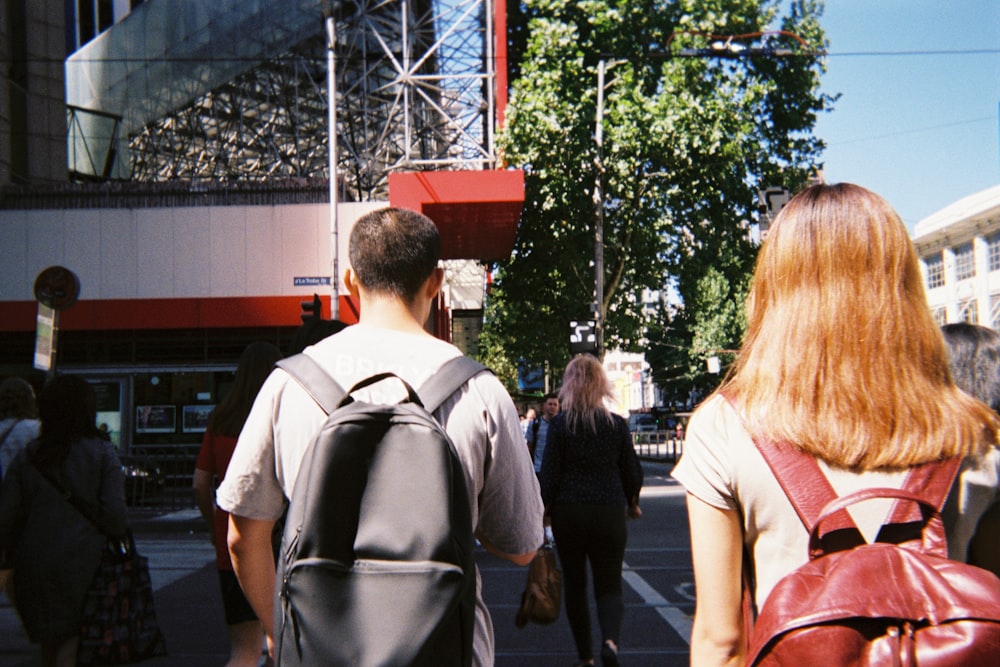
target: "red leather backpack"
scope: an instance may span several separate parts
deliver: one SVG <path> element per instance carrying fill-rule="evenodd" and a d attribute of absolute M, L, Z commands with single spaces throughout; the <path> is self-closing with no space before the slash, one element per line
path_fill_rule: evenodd
<path fill-rule="evenodd" d="M 810 534 L 809 561 L 780 580 L 770 594 L 753 624 L 746 665 L 810 666 L 889 665 L 932 667 L 959 665 L 1000 666 L 1000 578 L 983 569 L 948 559 L 945 533 L 939 512 L 957 474 L 960 460 L 928 464 L 912 468 L 902 489 L 870 488 L 839 498 L 813 457 L 793 447 L 758 443 L 759 448 Z M 896 502 L 875 543 L 866 544 L 846 510 L 848 506 L 871 498 L 897 498 Z"/>

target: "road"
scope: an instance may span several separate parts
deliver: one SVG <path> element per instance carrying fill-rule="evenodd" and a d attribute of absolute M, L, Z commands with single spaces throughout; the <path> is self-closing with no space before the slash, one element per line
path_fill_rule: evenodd
<path fill-rule="evenodd" d="M 688 664 L 688 643 L 694 602 L 688 531 L 682 490 L 668 478 L 670 464 L 645 462 L 646 484 L 641 499 L 644 516 L 631 523 L 624 576 L 626 610 L 619 657 L 625 667 L 680 667 Z M 195 509 L 163 514 L 145 509 L 133 511 L 130 519 L 140 553 L 148 557 L 155 594 L 158 619 L 166 637 L 169 656 L 142 662 L 149 667 L 216 667 L 226 662 L 227 644 L 211 546 Z M 527 571 L 482 552 L 478 556 L 485 598 L 493 616 L 496 638 L 496 667 L 570 666 L 577 657 L 564 613 L 552 626 L 531 625 L 519 630 L 513 624 Z M 7 597 L 0 598 L 0 667 L 33 667 L 38 664 L 35 649 L 28 642 Z M 596 613 L 591 613 L 597 638 Z"/>

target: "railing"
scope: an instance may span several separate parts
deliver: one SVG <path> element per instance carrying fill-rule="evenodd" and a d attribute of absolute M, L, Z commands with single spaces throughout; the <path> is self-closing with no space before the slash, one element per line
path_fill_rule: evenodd
<path fill-rule="evenodd" d="M 133 506 L 153 506 L 165 509 L 187 509 L 195 506 L 192 488 L 193 473 L 200 445 L 196 444 L 172 445 L 159 444 L 155 445 L 133 445 L 131 455 L 123 460 L 126 476 L 126 501 Z"/>
<path fill-rule="evenodd" d="M 683 452 L 683 438 L 677 438 L 675 431 L 637 432 L 632 433 L 633 445 L 637 454 L 641 458 L 662 461 L 669 461 L 676 462 Z"/>

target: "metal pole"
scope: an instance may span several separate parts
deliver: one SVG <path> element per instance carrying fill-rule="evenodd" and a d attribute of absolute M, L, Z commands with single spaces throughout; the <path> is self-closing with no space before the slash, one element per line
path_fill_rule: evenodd
<path fill-rule="evenodd" d="M 336 58 L 335 51 L 336 43 L 335 22 L 332 3 L 328 1 L 323 4 L 328 44 L 327 63 L 328 112 L 329 184 L 332 274 L 331 285 L 331 319 L 339 320 L 339 283 L 341 279 L 339 265 L 339 235 L 337 160 L 338 162 L 336 111 Z"/>
<path fill-rule="evenodd" d="M 594 238 L 595 242 L 594 256 L 595 274 L 595 296 L 594 313 L 596 328 L 597 356 L 603 360 L 604 342 L 604 320 L 603 316 L 604 284 L 603 221 L 604 214 L 603 205 L 603 137 L 604 92 L 606 65 L 606 60 L 602 58 L 598 63 L 597 100 L 595 137 L 596 151 L 595 161 L 596 171 L 594 192 L 595 220 Z"/>

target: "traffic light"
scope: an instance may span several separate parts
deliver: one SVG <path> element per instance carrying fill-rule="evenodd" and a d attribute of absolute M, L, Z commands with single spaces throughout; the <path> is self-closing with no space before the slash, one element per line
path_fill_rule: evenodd
<path fill-rule="evenodd" d="M 313 320 L 317 320 L 321 319 L 321 301 L 318 294 L 314 294 L 311 301 L 302 301 L 301 306 L 303 311 L 301 317 L 303 323 Z"/>

